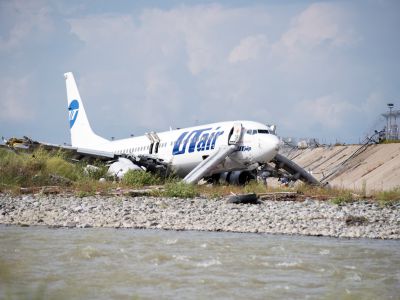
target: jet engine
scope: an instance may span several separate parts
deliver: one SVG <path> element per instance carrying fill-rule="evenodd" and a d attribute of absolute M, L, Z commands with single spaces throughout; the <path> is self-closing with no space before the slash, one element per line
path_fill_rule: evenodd
<path fill-rule="evenodd" d="M 231 172 L 226 172 L 219 174 L 218 179 L 219 183 L 227 183 L 235 185 L 243 185 L 247 183 L 252 180 L 253 180 L 257 179 L 255 171 L 233 171 Z"/>

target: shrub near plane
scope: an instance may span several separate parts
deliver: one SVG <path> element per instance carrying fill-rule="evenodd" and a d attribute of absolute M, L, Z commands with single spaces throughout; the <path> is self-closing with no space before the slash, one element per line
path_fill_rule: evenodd
<path fill-rule="evenodd" d="M 215 123 L 157 133 L 151 132 L 142 136 L 110 141 L 94 133 L 89 123 L 73 74 L 69 72 L 64 74 L 66 82 L 72 148 L 76 148 L 77 152 L 118 159 L 110 168 L 111 172 L 123 174 L 129 169 L 138 169 L 143 166 L 150 170 L 167 169 L 175 173 L 188 183 L 196 183 L 202 178 L 222 174 L 227 181 L 240 183 L 248 177 L 248 171 L 251 171 L 273 159 L 279 150 L 279 140 L 273 133 L 273 129 L 263 124 L 251 121 L 232 121 Z"/>

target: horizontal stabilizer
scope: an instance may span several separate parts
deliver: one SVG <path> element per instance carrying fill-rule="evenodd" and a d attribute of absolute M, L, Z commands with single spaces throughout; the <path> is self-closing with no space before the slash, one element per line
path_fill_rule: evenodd
<path fill-rule="evenodd" d="M 237 149 L 236 145 L 231 145 L 229 146 L 225 146 L 221 147 L 215 152 L 195 167 L 183 180 L 184 182 L 189 183 L 196 183 L 203 177 L 208 175 L 213 168 L 214 168 L 224 160 L 232 153 Z"/>

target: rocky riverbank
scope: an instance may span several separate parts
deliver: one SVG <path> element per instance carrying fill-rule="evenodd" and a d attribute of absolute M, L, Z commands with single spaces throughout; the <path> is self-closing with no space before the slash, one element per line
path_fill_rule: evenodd
<path fill-rule="evenodd" d="M 237 204 L 227 203 L 226 199 L 217 199 L 213 200 L 201 198 L 189 199 L 142 197 L 113 197 L 97 196 L 80 198 L 66 195 L 23 195 L 14 197 L 6 194 L 0 194 L 0 224 L 33 225 L 43 225 L 53 227 L 75 227 L 82 228 L 95 227 L 140 228 L 175 230 L 192 230 L 290 234 L 358 238 L 363 237 L 367 238 L 400 239 L 400 203 L 382 207 L 378 203 L 370 202 L 357 202 L 340 205 L 333 204 L 327 201 L 322 201 L 307 199 L 303 201 L 275 201 L 267 200 L 261 201 L 257 204 Z"/>

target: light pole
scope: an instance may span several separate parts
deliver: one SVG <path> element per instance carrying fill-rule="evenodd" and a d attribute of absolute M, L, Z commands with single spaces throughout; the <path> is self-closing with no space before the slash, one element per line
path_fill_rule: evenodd
<path fill-rule="evenodd" d="M 392 124 L 391 120 L 392 114 L 392 110 L 394 106 L 394 104 L 392 103 L 388 103 L 387 105 L 389 109 L 388 121 L 387 130 L 387 138 L 385 139 L 389 140 L 391 139 L 392 131 Z"/>

